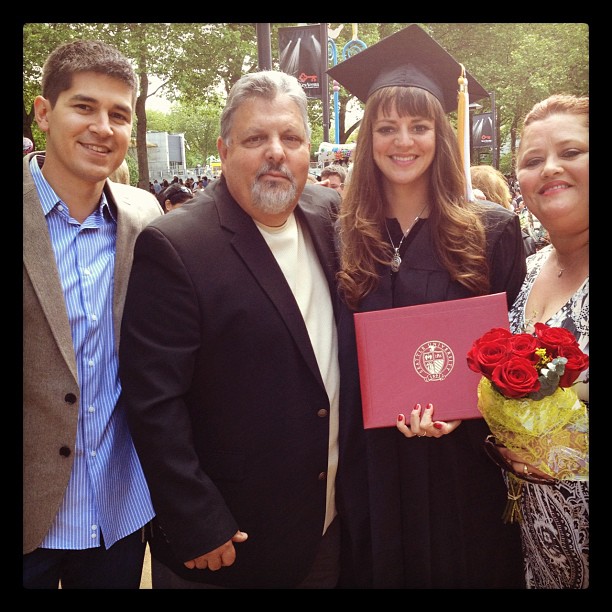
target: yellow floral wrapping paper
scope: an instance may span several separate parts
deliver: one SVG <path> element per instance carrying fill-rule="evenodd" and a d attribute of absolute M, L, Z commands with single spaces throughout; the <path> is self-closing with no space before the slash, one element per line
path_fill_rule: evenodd
<path fill-rule="evenodd" d="M 561 480 L 589 480 L 588 410 L 572 388 L 559 388 L 552 394 L 539 400 L 535 400 L 527 398 L 507 399 L 495 390 L 490 380 L 483 376 L 478 385 L 478 407 L 493 434 L 499 443 L 526 458 L 527 462 L 551 476 Z"/>

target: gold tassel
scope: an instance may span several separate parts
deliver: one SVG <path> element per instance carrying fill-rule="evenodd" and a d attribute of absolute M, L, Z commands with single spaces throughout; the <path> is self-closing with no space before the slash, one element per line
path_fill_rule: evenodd
<path fill-rule="evenodd" d="M 471 166 L 470 151 L 469 99 L 468 84 L 465 68 L 461 63 L 461 74 L 458 79 L 458 117 L 457 130 L 458 142 L 466 185 L 466 197 L 468 201 L 474 201 L 471 179 L 470 164 Z"/>
<path fill-rule="evenodd" d="M 504 523 L 520 523 L 522 520 L 520 502 L 522 494 L 523 481 L 515 476 L 511 473 L 508 473 L 508 482 L 507 501 L 505 509 L 502 515 L 502 519 Z"/>

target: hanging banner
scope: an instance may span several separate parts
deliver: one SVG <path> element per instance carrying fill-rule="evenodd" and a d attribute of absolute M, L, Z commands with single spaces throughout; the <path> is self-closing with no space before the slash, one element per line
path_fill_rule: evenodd
<path fill-rule="evenodd" d="M 493 112 L 488 112 L 472 116 L 472 144 L 473 148 L 495 148 L 495 133 L 493 123 Z"/>
<path fill-rule="evenodd" d="M 279 44 L 280 70 L 296 77 L 309 98 L 317 98 L 321 99 L 322 95 L 321 59 L 320 24 L 315 25 L 279 28 Z"/>

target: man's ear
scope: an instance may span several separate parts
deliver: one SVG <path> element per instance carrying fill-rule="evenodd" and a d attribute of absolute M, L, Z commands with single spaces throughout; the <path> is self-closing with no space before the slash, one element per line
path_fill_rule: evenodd
<path fill-rule="evenodd" d="M 34 107 L 35 119 L 39 127 L 43 132 L 47 132 L 49 128 L 48 121 L 48 115 L 52 110 L 50 102 L 44 97 L 39 95 L 35 98 L 34 103 Z"/>
<path fill-rule="evenodd" d="M 217 140 L 217 147 L 221 161 L 224 162 L 227 156 L 227 152 L 228 148 L 222 138 L 219 136 Z"/>

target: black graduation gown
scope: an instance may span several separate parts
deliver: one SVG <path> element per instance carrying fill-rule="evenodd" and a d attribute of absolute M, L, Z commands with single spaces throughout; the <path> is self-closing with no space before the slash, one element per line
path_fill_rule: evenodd
<path fill-rule="evenodd" d="M 340 415 L 340 447 L 337 504 L 344 523 L 342 588 L 524 588 L 519 526 L 504 524 L 501 517 L 506 503 L 506 487 L 500 470 L 485 454 L 482 443 L 489 432 L 483 419 L 465 421 L 453 432 L 438 439 L 423 438 L 407 439 L 393 427 L 363 431 L 353 315 L 345 306 L 339 320 L 339 354 L 341 373 Z M 450 279 L 433 252 L 429 220 L 419 220 L 402 245 L 402 264 L 393 281 L 389 267 L 380 267 L 381 282 L 377 290 L 362 301 L 361 312 L 471 297 L 465 288 Z M 518 216 L 496 204 L 485 211 L 488 259 L 491 271 L 491 293 L 507 291 L 508 308 L 513 303 L 525 275 L 525 255 Z M 394 243 L 399 244 L 401 231 L 396 220 L 388 220 Z M 413 406 L 406 406 L 407 415 Z"/>

